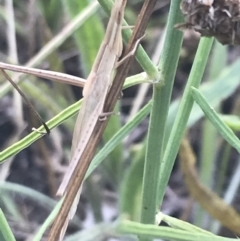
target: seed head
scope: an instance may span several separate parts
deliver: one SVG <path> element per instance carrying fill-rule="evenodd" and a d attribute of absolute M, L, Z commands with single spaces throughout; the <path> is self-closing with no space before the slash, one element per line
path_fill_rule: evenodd
<path fill-rule="evenodd" d="M 240 45 L 240 0 L 183 0 L 181 4 L 181 10 L 185 18 L 185 22 L 177 25 L 176 27 L 182 29 L 192 29 L 198 32 L 203 36 L 207 36 L 209 37 L 214 36 L 217 40 L 223 44 L 227 44 Z"/>

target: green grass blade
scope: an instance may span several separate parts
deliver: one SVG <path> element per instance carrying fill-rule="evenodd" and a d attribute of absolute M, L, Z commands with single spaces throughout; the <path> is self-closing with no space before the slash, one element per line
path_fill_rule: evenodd
<path fill-rule="evenodd" d="M 49 27 L 54 31 L 56 31 L 59 27 L 63 13 L 63 10 L 62 1 L 56 0 L 41 0 L 43 1 L 38 1 L 38 4 L 44 17 L 45 20 L 46 18 L 46 21 Z"/>
<path fill-rule="evenodd" d="M 26 198 L 32 199 L 40 203 L 46 208 L 51 210 L 56 203 L 56 201 L 41 193 L 31 188 L 15 183 L 7 182 L 2 182 L 4 181 L 0 182 L 0 191 L 3 190 L 7 192 L 13 192 L 20 195 L 21 196 L 28 197 Z"/>
<path fill-rule="evenodd" d="M 16 240 L 13 234 L 3 213 L 1 207 L 0 209 L 0 240 L 3 241 L 16 241 Z"/>
<path fill-rule="evenodd" d="M 152 224 L 155 222 L 155 215 L 158 202 L 157 194 L 160 170 L 161 159 L 163 155 L 162 151 L 163 151 L 165 127 L 167 117 L 169 109 L 171 94 L 178 62 L 179 58 L 179 55 L 182 43 L 182 32 L 174 29 L 175 24 L 181 21 L 182 15 L 179 7 L 181 0 L 176 0 L 171 2 L 167 28 L 166 37 L 163 48 L 159 65 L 159 68 L 161 72 L 161 83 L 153 85 L 153 105 L 151 113 L 148 136 L 145 161 L 143 181 L 143 192 L 141 214 L 141 222 Z"/>
<path fill-rule="evenodd" d="M 126 215 L 127 216 L 129 220 L 138 222 L 140 221 L 141 213 L 141 206 L 142 190 L 143 174 L 145 159 L 146 145 L 140 145 L 142 144 L 136 146 L 133 151 L 137 152 L 133 154 L 133 158 L 130 159 L 132 159 L 131 164 L 125 172 L 123 178 L 121 185 L 121 192 L 119 204 L 120 208 L 120 214 Z"/>
<path fill-rule="evenodd" d="M 200 90 L 206 98 L 208 102 L 214 107 L 218 106 L 220 102 L 228 97 L 236 91 L 236 89 L 239 85 L 239 76 L 240 62 L 240 58 L 232 64 L 225 68 L 219 75 L 216 80 L 209 83 L 205 83 L 200 86 Z M 180 101 L 179 99 L 172 102 L 170 108 L 167 122 L 166 129 L 165 137 L 167 142 L 174 123 L 179 106 Z M 190 127 L 198 121 L 204 114 L 198 105 L 194 103 L 190 116 L 188 120 L 187 126 Z"/>
<path fill-rule="evenodd" d="M 166 227 L 160 227 L 156 225 L 151 225 L 141 224 L 136 222 L 126 221 L 122 221 L 118 224 L 117 229 L 117 231 L 121 233 L 127 234 L 131 234 L 146 238 L 161 238 L 169 240 L 188 241 L 230 241 L 237 240 L 239 239 L 225 238 L 223 237 L 210 235 L 201 233 L 202 232 L 195 232 L 182 230 Z"/>
<path fill-rule="evenodd" d="M 166 148 L 161 166 L 161 171 L 160 176 L 159 187 L 155 190 L 160 190 L 159 195 L 159 200 L 161 206 L 163 199 L 169 178 L 175 161 L 182 137 L 183 137 L 184 133 L 193 104 L 193 99 L 191 95 L 191 86 L 198 87 L 201 81 L 205 68 L 211 48 L 213 42 L 213 38 L 201 38 L 200 42 L 195 58 L 191 72 L 181 101 L 173 127 L 172 131 L 169 138 Z"/>
<path fill-rule="evenodd" d="M 43 136 L 43 135 L 35 131 L 34 131 L 27 136 L 21 140 L 10 146 L 0 153 L 0 163 L 12 156 L 17 154 L 19 152 L 24 149 Z M 46 123 L 48 126 L 50 130 L 59 125 L 67 119 L 74 115 L 78 112 L 81 101 L 79 101 L 67 108 L 56 116 Z M 44 129 L 41 125 L 41 127 L 37 129 L 42 132 L 44 132 Z"/>
<path fill-rule="evenodd" d="M 73 36 L 74 36 L 76 43 L 80 53 L 81 63 L 81 67 L 86 77 L 90 72 L 93 64 L 104 35 L 104 30 L 103 25 L 97 13 L 88 18 L 85 22 L 80 29 L 74 32 Z M 63 0 L 64 4 L 69 13 L 69 14 L 72 19 L 78 15 L 78 13 L 85 9 L 88 6 L 89 2 L 88 0 L 83 0 L 79 1 L 73 0 Z"/>
<path fill-rule="evenodd" d="M 240 129 L 240 117 L 235 115 L 219 115 L 219 116 L 222 120 L 228 127 L 234 131 L 239 131 Z"/>
<path fill-rule="evenodd" d="M 124 145 L 121 141 L 109 155 L 107 161 L 104 162 L 104 167 L 112 183 L 112 185 L 118 188 L 118 184 L 121 182 L 122 178 L 123 166 L 124 164 L 122 160 L 124 159 L 124 149 Z M 106 143 L 116 134 L 121 127 L 121 119 L 119 115 L 118 115 L 113 114 L 110 118 L 107 126 L 104 132 L 103 138 L 103 142 Z M 114 109 L 115 114 L 120 112 L 120 104 L 118 101 Z"/>
<path fill-rule="evenodd" d="M 111 138 L 97 154 L 92 161 L 90 166 L 86 174 L 85 178 L 87 178 L 93 171 L 107 156 L 118 144 L 122 142 L 122 141 L 138 124 L 142 122 L 144 118 L 148 115 L 151 109 L 151 102 L 149 102 L 146 106 L 141 109 L 137 115 L 124 126 Z"/>
<path fill-rule="evenodd" d="M 235 148 L 236 148 L 237 151 L 240 152 L 240 141 L 231 129 L 223 122 L 214 109 L 210 106 L 209 105 L 204 97 L 196 88 L 192 87 L 192 95 L 194 99 L 201 108 L 205 114 L 206 116 L 211 122 L 216 129 L 229 144 Z"/>
<path fill-rule="evenodd" d="M 67 236 L 64 240 L 65 241 L 80 241 L 78 240 L 85 241 L 89 241 L 98 240 L 102 241 L 103 240 L 107 240 L 108 237 L 111 236 L 113 228 L 113 225 L 109 223 L 101 223 L 93 226 L 93 227 L 83 231 L 75 233 L 75 234 Z"/>
<path fill-rule="evenodd" d="M 50 228 L 50 226 L 54 220 L 58 213 L 60 209 L 64 199 L 63 197 L 55 206 L 53 210 L 45 221 L 41 226 L 37 232 L 37 233 L 33 239 L 31 240 L 34 241 L 38 241 L 42 240 L 42 237 L 43 235 L 46 231 L 49 226 Z"/>
<path fill-rule="evenodd" d="M 179 229 L 192 232 L 198 232 L 209 235 L 214 235 L 214 234 L 198 227 L 194 225 L 189 223 L 170 216 L 166 215 L 162 213 L 158 213 L 160 214 L 157 214 L 157 218 L 159 218 L 159 221 L 163 221 L 169 225 L 171 227 L 177 229 Z"/>
<path fill-rule="evenodd" d="M 200 158 L 200 168 L 199 172 L 200 180 L 206 185 L 213 183 L 213 178 L 214 178 L 212 174 L 214 170 L 215 163 L 217 151 L 218 143 L 215 141 L 217 137 L 217 133 L 215 129 L 210 122 L 206 118 L 202 125 L 203 130 L 202 134 L 201 147 L 202 145 L 201 151 Z M 207 82 L 215 81 L 221 72 L 220 71 L 226 67 L 227 61 L 227 47 L 222 45 L 215 40 L 213 46 L 211 58 L 209 60 L 207 71 L 208 72 L 206 78 Z M 194 224 L 201 227 L 210 227 L 209 223 L 212 221 L 209 215 L 196 203 L 196 214 L 194 220 Z"/>

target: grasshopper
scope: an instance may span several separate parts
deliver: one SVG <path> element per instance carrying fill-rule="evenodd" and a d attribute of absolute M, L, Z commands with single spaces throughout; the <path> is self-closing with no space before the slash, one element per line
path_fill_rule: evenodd
<path fill-rule="evenodd" d="M 77 118 L 73 136 L 71 155 L 71 159 L 68 171 L 67 171 L 59 188 L 57 194 L 60 195 L 64 195 L 73 172 L 76 167 L 91 136 L 95 126 L 100 117 L 106 115 L 103 112 L 104 103 L 109 89 L 111 87 L 112 75 L 113 70 L 121 63 L 118 60 L 122 52 L 122 38 L 121 33 L 123 16 L 127 0 L 116 0 L 111 12 L 111 15 L 107 27 L 105 36 L 99 50 L 91 71 L 84 87 L 83 92 L 83 100 L 81 108 Z M 74 216 L 80 196 L 80 190 L 76 196 L 68 215 L 67 219 L 62 220 L 61 215 L 61 209 L 56 220 L 53 225 L 48 238 L 49 241 L 53 241 L 58 240 L 59 234 L 58 229 L 61 228 L 60 240 L 62 240 L 69 221 Z"/>
<path fill-rule="evenodd" d="M 73 137 L 72 148 L 72 156 L 69 168 L 57 193 L 59 195 L 63 195 L 73 171 L 75 168 L 89 139 L 95 125 L 99 118 L 99 117 L 104 116 L 103 109 L 106 97 L 111 84 L 112 70 L 119 65 L 118 60 L 122 52 L 122 40 L 121 31 L 122 27 L 121 24 L 123 17 L 124 10 L 127 0 L 117 0 L 112 10 L 110 19 L 107 28 L 105 36 L 99 50 L 91 71 L 84 87 L 83 92 L 83 100 L 81 108 L 77 118 Z"/>

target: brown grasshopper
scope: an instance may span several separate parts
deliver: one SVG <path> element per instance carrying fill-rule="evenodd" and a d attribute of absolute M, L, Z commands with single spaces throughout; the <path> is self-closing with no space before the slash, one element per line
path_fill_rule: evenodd
<path fill-rule="evenodd" d="M 81 108 L 77 118 L 73 136 L 71 155 L 71 159 L 69 169 L 66 173 L 60 186 L 57 193 L 59 195 L 64 195 L 66 189 L 73 172 L 76 167 L 87 144 L 95 126 L 98 120 L 101 116 L 104 117 L 103 108 L 108 91 L 111 86 L 112 76 L 114 68 L 116 68 L 118 64 L 118 60 L 122 52 L 122 38 L 121 33 L 123 16 L 127 0 L 116 0 L 111 12 L 111 14 L 104 38 L 99 50 L 93 66 L 83 90 L 83 100 Z M 55 241 L 59 239 L 59 233 L 55 227 L 62 227 L 60 238 L 62 240 L 69 221 L 74 216 L 80 196 L 80 190 L 72 205 L 72 207 L 66 220 L 62 220 L 62 218 L 58 218 L 51 229 L 48 240 Z M 60 223 L 57 221 L 60 220 Z"/>

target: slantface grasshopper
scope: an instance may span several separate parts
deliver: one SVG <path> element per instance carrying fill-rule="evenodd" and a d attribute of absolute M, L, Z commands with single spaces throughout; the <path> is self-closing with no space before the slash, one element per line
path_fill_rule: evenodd
<path fill-rule="evenodd" d="M 71 153 L 71 159 L 69 169 L 65 175 L 62 183 L 58 191 L 58 195 L 63 195 L 67 187 L 73 172 L 76 167 L 87 144 L 95 126 L 100 116 L 104 115 L 103 110 L 106 97 L 111 84 L 112 71 L 115 68 L 122 51 L 122 40 L 121 31 L 122 27 L 121 24 L 123 19 L 124 11 L 127 0 L 116 0 L 115 4 L 113 7 L 108 25 L 106 31 L 106 33 L 91 71 L 84 87 L 83 94 L 83 101 L 77 120 L 74 131 Z M 80 191 L 76 197 L 68 216 L 65 220 L 61 216 L 61 210 L 50 232 L 48 240 L 58 240 L 59 232 L 59 226 L 61 229 L 60 241 L 63 237 L 69 220 L 74 216 L 80 196 Z"/>
<path fill-rule="evenodd" d="M 74 170 L 96 123 L 100 116 L 104 115 L 103 108 L 107 93 L 111 85 L 112 73 L 122 52 L 121 24 L 124 10 L 126 4 L 126 0 L 117 0 L 112 10 L 111 16 L 107 28 L 106 33 L 93 66 L 83 90 L 83 97 L 84 95 L 82 106 L 77 119 L 74 132 L 72 147 L 72 158 L 70 164 L 69 170 L 66 174 L 58 191 L 58 195 L 63 195 L 67 186 L 73 170 Z"/>

